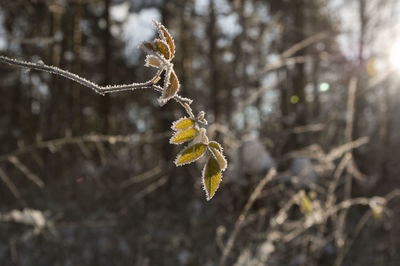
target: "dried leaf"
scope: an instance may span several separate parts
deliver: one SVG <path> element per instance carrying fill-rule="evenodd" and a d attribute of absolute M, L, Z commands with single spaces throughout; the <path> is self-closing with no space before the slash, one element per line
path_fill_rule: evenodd
<path fill-rule="evenodd" d="M 194 121 L 192 119 L 185 117 L 182 118 L 174 122 L 171 128 L 171 129 L 176 130 L 174 131 L 185 129 L 194 126 Z"/>
<path fill-rule="evenodd" d="M 384 198 L 376 197 L 374 197 L 370 200 L 369 205 L 370 207 L 373 215 L 376 219 L 380 220 L 382 219 L 382 215 L 384 212 L 386 201 Z"/>
<path fill-rule="evenodd" d="M 161 98 L 165 98 L 166 91 L 170 83 L 170 77 L 172 72 L 174 71 L 172 67 L 167 67 L 166 70 L 164 78 L 163 87 L 163 93 L 161 97 Z"/>
<path fill-rule="evenodd" d="M 176 96 L 180 86 L 178 79 L 173 69 L 167 69 L 166 75 L 165 76 L 166 78 L 164 82 L 164 90 L 160 98 L 158 99 L 161 105 L 165 104 L 167 101 Z"/>
<path fill-rule="evenodd" d="M 179 89 L 180 85 L 177 77 L 175 71 L 172 70 L 170 74 L 169 79 L 168 85 L 166 89 L 164 94 L 164 98 L 169 99 L 175 96 L 177 93 Z"/>
<path fill-rule="evenodd" d="M 158 52 L 160 52 L 161 55 L 164 56 L 165 59 L 170 60 L 171 58 L 171 53 L 168 44 L 164 41 L 157 39 L 154 42 L 155 45 Z"/>
<path fill-rule="evenodd" d="M 221 171 L 223 171 L 225 170 L 227 166 L 227 162 L 225 158 L 221 152 L 219 150 L 212 147 L 210 147 L 210 150 L 212 155 L 217 161 L 220 167 Z M 214 144 L 215 143 L 211 144 L 214 145 Z M 220 146 L 219 148 L 221 148 Z"/>
<path fill-rule="evenodd" d="M 200 132 L 196 129 L 194 128 L 191 128 L 176 132 L 171 138 L 170 141 L 171 144 L 180 144 L 191 140 L 196 137 L 199 133 Z"/>
<path fill-rule="evenodd" d="M 197 160 L 203 156 L 205 152 L 205 145 L 202 143 L 197 143 L 188 147 L 187 147 L 181 151 L 178 155 L 175 161 L 176 166 L 180 166 L 186 164 L 188 164 Z"/>
<path fill-rule="evenodd" d="M 143 42 L 143 46 L 147 49 L 151 51 L 157 51 L 157 50 L 156 46 L 152 43 L 148 42 Z"/>
<path fill-rule="evenodd" d="M 148 67 L 160 68 L 162 64 L 160 60 L 156 56 L 152 55 L 147 55 L 146 58 L 145 62 L 146 62 L 145 66 Z"/>
<path fill-rule="evenodd" d="M 174 57 L 175 49 L 174 41 L 172 37 L 166 28 L 162 25 L 161 24 L 160 28 L 162 32 L 164 38 L 168 45 L 170 49 L 171 55 L 171 60 Z"/>
<path fill-rule="evenodd" d="M 206 125 L 208 124 L 206 119 L 205 118 L 205 113 L 204 111 L 200 111 L 198 114 L 197 119 L 197 121 L 205 125 Z"/>
<path fill-rule="evenodd" d="M 380 220 L 382 219 L 382 210 L 379 209 L 375 209 L 371 208 L 372 213 L 375 218 L 375 219 Z"/>
<path fill-rule="evenodd" d="M 222 176 L 221 170 L 217 161 L 214 157 L 210 157 L 207 162 L 203 170 L 202 176 L 203 186 L 206 192 L 207 200 L 210 200 L 214 195 L 220 184 Z"/>
<path fill-rule="evenodd" d="M 153 24 L 157 27 L 158 33 L 161 39 L 166 41 L 170 49 L 172 57 L 171 56 L 171 60 L 175 52 L 175 48 L 174 41 L 171 35 L 166 28 L 159 22 L 155 20 L 153 20 Z"/>

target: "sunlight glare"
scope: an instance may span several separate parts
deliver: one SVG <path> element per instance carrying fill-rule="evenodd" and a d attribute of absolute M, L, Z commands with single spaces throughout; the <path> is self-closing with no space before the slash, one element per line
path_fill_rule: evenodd
<path fill-rule="evenodd" d="M 389 59 L 392 66 L 394 68 L 398 70 L 400 70 L 400 42 L 395 42 L 391 48 L 390 51 L 390 55 L 389 53 L 390 58 Z"/>

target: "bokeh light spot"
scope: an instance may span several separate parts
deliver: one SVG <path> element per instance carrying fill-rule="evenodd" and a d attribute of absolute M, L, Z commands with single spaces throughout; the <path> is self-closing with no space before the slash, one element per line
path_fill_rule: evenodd
<path fill-rule="evenodd" d="M 330 87 L 329 83 L 325 82 L 324 82 L 320 84 L 319 89 L 320 92 L 325 92 L 329 90 L 330 88 Z"/>
<path fill-rule="evenodd" d="M 293 104 L 297 104 L 299 101 L 299 97 L 295 95 L 293 95 L 292 97 L 291 95 L 290 102 Z"/>

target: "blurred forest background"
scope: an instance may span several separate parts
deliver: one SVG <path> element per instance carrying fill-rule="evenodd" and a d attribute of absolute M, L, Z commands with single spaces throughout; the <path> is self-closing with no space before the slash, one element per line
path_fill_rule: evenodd
<path fill-rule="evenodd" d="M 144 90 L 101 96 L 82 86 L 60 77 L 36 71 L 27 71 L 0 63 L 0 265 L 187 265 L 400 265 L 400 211 L 399 207 L 400 139 L 400 2 L 396 0 L 42 0 L 0 0 L 0 54 L 33 62 L 43 61 L 78 74 L 101 85 L 145 81 L 155 73 L 144 65 L 144 53 L 137 48 L 138 42 L 152 40 L 156 33 L 150 21 L 154 18 L 162 22 L 174 36 L 176 45 L 175 69 L 182 85 L 181 95 L 194 99 L 193 111 L 206 110 L 209 136 L 223 143 L 229 164 L 220 187 L 213 199 L 207 203 L 201 185 L 201 164 L 176 168 L 173 163 L 178 149 L 169 143 L 171 122 L 183 115 L 181 108 L 172 101 L 162 107 L 158 105 L 154 91 Z"/>

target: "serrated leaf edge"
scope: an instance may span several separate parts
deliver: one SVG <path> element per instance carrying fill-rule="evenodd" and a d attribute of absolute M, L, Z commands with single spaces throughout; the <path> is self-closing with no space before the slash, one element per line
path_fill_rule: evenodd
<path fill-rule="evenodd" d="M 195 126 L 195 121 L 192 119 L 188 117 L 183 117 L 177 120 L 172 123 L 171 129 L 177 132 L 181 130 L 184 130 L 192 127 Z M 192 121 L 193 123 L 193 125 L 183 128 L 179 129 L 176 129 L 176 125 L 180 123 L 181 121 L 185 120 L 188 119 Z"/>
<path fill-rule="evenodd" d="M 175 48 L 175 43 L 174 39 L 166 27 L 156 20 L 153 19 L 153 25 L 155 25 L 156 26 L 159 37 L 167 43 L 170 49 L 171 53 L 171 59 L 169 60 L 172 60 L 175 54 L 176 46 Z M 169 38 L 171 39 L 172 51 L 167 39 L 166 39 L 165 35 L 163 31 L 165 31 Z"/>
<path fill-rule="evenodd" d="M 172 71 L 172 67 L 167 67 L 166 70 L 164 79 L 163 90 L 161 95 L 158 99 L 159 103 L 161 106 L 165 104 L 167 102 L 172 98 L 175 96 L 173 95 L 169 96 L 171 97 L 166 97 L 165 94 L 166 94 L 166 90 L 169 84 L 170 75 Z"/>
<path fill-rule="evenodd" d="M 213 195 L 210 198 L 210 196 L 205 183 L 205 170 L 207 166 L 208 162 L 209 159 L 210 161 L 210 158 L 208 158 L 208 159 L 202 170 L 202 182 L 203 190 L 205 191 L 206 195 L 207 202 L 208 201 L 210 201 L 214 196 L 218 190 L 223 179 L 223 175 L 221 169 L 220 171 L 221 177 L 219 182 L 215 190 Z M 214 160 L 216 159 L 214 158 L 213 158 Z"/>
<path fill-rule="evenodd" d="M 168 61 L 170 61 L 172 56 L 171 54 L 172 54 L 168 44 L 167 42 L 161 39 L 156 38 L 155 40 L 154 38 L 153 45 L 155 45 L 156 51 L 158 54 Z M 156 43 L 159 42 L 163 43 L 166 47 L 168 51 L 168 58 L 166 57 L 165 56 L 158 48 Z"/>
<path fill-rule="evenodd" d="M 160 58 L 152 54 L 148 54 L 147 56 L 146 54 L 145 65 L 147 67 L 154 67 L 152 68 L 162 69 L 164 66 L 164 61 L 163 63 L 161 59 L 160 61 Z M 155 59 L 159 62 L 160 66 L 156 66 L 149 64 L 149 60 L 153 58 Z"/>
<path fill-rule="evenodd" d="M 211 154 L 211 155 L 217 162 L 219 164 L 219 161 L 216 155 L 215 154 L 216 152 L 220 153 L 221 157 L 224 161 L 224 166 L 222 169 L 220 165 L 219 165 L 220 167 L 221 172 L 226 170 L 227 166 L 227 161 L 223 153 L 208 145 L 208 148 Z"/>
<path fill-rule="evenodd" d="M 160 96 L 158 100 L 161 106 L 163 105 L 171 99 L 175 97 L 177 94 L 180 88 L 180 84 L 178 78 L 177 80 L 178 84 L 178 88 L 176 89 L 175 93 L 170 95 L 167 97 L 166 95 L 168 87 L 170 82 L 169 82 L 172 71 L 173 72 L 175 73 L 173 69 L 171 71 L 171 68 L 167 68 L 167 71 L 165 77 L 163 89 L 162 95 Z M 169 77 L 168 78 L 168 79 L 165 78 Z M 176 74 L 175 75 L 177 78 Z"/>
<path fill-rule="evenodd" d="M 211 143 L 215 143 L 219 148 L 219 152 L 222 153 L 223 153 L 223 148 L 220 143 L 219 143 L 216 141 L 210 141 L 208 145 L 212 148 L 214 147 L 210 146 Z"/>
<path fill-rule="evenodd" d="M 172 144 L 177 145 L 182 144 L 186 142 L 188 142 L 192 140 L 198 136 L 200 132 L 198 129 L 191 127 L 181 130 L 178 131 L 174 133 L 172 137 L 169 139 L 169 143 Z M 197 133 L 197 134 L 189 139 L 183 141 L 177 142 L 173 142 L 174 137 L 175 137 L 180 134 L 187 130 L 189 130 L 190 129 L 194 129 Z"/>
<path fill-rule="evenodd" d="M 180 86 L 181 86 L 178 78 L 175 71 L 174 70 L 173 68 L 171 72 L 170 71 L 168 82 L 166 87 L 165 88 L 165 94 L 169 88 L 170 85 L 172 85 L 170 81 L 172 76 L 174 76 L 176 80 L 177 84 L 177 86 L 176 91 L 170 96 L 166 98 L 171 98 L 175 96 L 178 92 L 180 88 Z"/>

